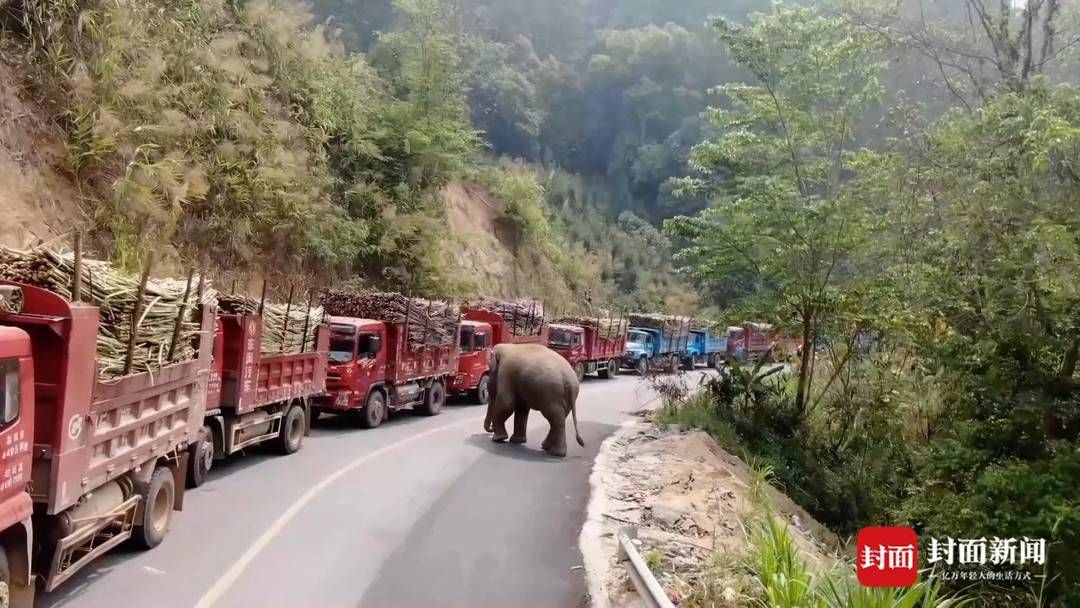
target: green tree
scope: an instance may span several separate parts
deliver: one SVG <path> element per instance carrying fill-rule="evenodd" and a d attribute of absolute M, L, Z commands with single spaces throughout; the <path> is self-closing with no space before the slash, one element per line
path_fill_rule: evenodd
<path fill-rule="evenodd" d="M 443 0 L 394 0 L 399 22 L 396 29 L 381 36 L 375 55 L 376 66 L 389 82 L 396 97 L 400 100 L 387 117 L 393 131 L 404 135 L 392 155 L 411 187 L 423 189 L 444 182 L 452 171 L 461 169 L 478 144 L 480 139 L 469 121 L 467 105 L 467 85 L 461 58 L 463 37 L 456 25 L 457 18 L 452 6 Z"/>
<path fill-rule="evenodd" d="M 823 16 L 810 9 L 777 6 L 771 14 L 757 17 L 746 28 L 721 18 L 712 25 L 734 60 L 753 73 L 753 84 L 728 83 L 719 87 L 732 104 L 732 110 L 710 109 L 711 118 L 721 134 L 694 147 L 690 163 L 701 175 L 679 181 L 680 192 L 715 195 L 715 205 L 695 217 L 680 217 L 664 222 L 667 234 L 690 243 L 679 255 L 692 275 L 703 282 L 717 284 L 730 274 L 753 277 L 753 286 L 744 298 L 786 321 L 793 316 L 799 325 L 803 352 L 812 352 L 819 329 L 842 304 L 854 278 L 853 265 L 872 228 L 867 205 L 849 183 L 873 154 L 853 148 L 857 126 L 865 110 L 877 101 L 882 89 L 876 78 L 881 69 L 879 38 L 854 28 L 840 18 Z M 797 417 L 806 414 L 812 357 L 801 358 L 795 407 Z"/>

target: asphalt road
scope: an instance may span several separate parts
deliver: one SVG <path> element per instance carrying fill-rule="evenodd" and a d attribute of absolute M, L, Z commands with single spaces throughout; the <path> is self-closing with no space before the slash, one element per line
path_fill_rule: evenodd
<path fill-rule="evenodd" d="M 360 430 L 332 417 L 320 422 L 297 454 L 286 457 L 254 452 L 217 465 L 206 485 L 190 492 L 164 543 L 150 552 L 122 548 L 90 565 L 54 593 L 39 595 L 39 606 L 89 608 L 465 607 L 572 608 L 585 605 L 586 594 L 577 542 L 589 494 L 588 475 L 602 439 L 654 396 L 635 375 L 611 380 L 586 379 L 577 404 L 585 449 L 570 441 L 567 459 L 550 458 L 538 448 L 548 428 L 545 419 L 533 412 L 527 445 L 493 444 L 482 428 L 483 406 L 453 405 L 431 419 L 402 414 L 376 430 Z"/>

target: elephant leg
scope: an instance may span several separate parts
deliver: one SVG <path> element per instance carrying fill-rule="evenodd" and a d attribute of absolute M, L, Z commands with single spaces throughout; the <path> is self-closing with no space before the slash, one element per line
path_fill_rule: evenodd
<path fill-rule="evenodd" d="M 518 403 L 514 410 L 514 429 L 513 434 L 510 438 L 510 443 L 521 444 L 526 443 L 527 424 L 530 408 L 526 405 Z"/>
<path fill-rule="evenodd" d="M 567 453 L 566 439 L 565 434 L 565 415 L 559 412 L 543 414 L 550 424 L 550 430 L 542 445 L 542 448 L 553 455 L 561 457 L 565 457 Z"/>
<path fill-rule="evenodd" d="M 503 442 L 507 440 L 508 436 L 505 424 L 514 411 L 512 404 L 506 403 L 505 400 L 500 399 L 500 403 L 496 404 L 492 416 L 492 427 L 493 433 L 492 440 L 495 442 Z"/>

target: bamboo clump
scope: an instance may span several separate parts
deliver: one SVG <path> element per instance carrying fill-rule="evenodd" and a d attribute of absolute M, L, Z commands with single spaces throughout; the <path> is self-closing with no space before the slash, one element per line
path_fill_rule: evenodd
<path fill-rule="evenodd" d="M 200 302 L 198 294 L 186 293 L 185 282 L 171 279 L 147 279 L 141 303 L 137 305 L 141 277 L 124 272 L 107 261 L 81 259 L 80 281 L 75 281 L 76 260 L 74 253 L 43 248 L 21 251 L 0 247 L 0 279 L 37 286 L 53 292 L 71 301 L 73 286 L 79 286 L 81 300 L 98 308 L 100 317 L 96 347 L 99 378 L 108 379 L 123 375 L 130 346 L 130 373 L 154 372 L 169 364 L 193 359 L 200 330 L 198 313 L 199 304 L 213 305 L 215 293 L 206 289 Z M 179 317 L 180 328 L 177 341 L 170 360 L 169 353 Z M 130 339 L 134 327 L 135 340 Z"/>
<path fill-rule="evenodd" d="M 449 346 L 455 344 L 460 316 L 458 307 L 449 303 L 409 297 L 396 292 L 351 292 L 331 290 L 323 294 L 322 305 L 329 315 L 372 319 L 392 323 L 407 323 L 410 349 L 417 349 L 427 346 Z"/>
<path fill-rule="evenodd" d="M 305 335 L 321 324 L 324 315 L 322 307 L 309 308 L 291 303 L 285 304 L 270 303 L 259 299 L 241 295 L 228 294 L 218 294 L 218 311 L 224 314 L 238 314 L 253 315 L 260 314 L 260 302 L 262 310 L 263 327 L 261 339 L 261 349 L 263 353 L 280 353 L 293 354 L 302 352 L 305 347 L 310 348 L 314 343 L 314 336 Z"/>
<path fill-rule="evenodd" d="M 515 336 L 535 336 L 540 334 L 545 323 L 545 313 L 543 304 L 539 301 L 523 299 L 515 300 L 502 300 L 491 298 L 483 298 L 467 305 L 472 308 L 487 310 L 498 315 L 511 326 L 511 333 Z"/>

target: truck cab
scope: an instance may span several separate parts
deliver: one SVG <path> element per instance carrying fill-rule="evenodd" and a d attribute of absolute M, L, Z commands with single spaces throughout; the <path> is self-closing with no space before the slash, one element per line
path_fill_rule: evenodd
<path fill-rule="evenodd" d="M 691 330 L 687 356 L 683 363 L 689 369 L 702 364 L 710 368 L 720 369 L 727 356 L 728 340 L 727 335 L 717 335 L 707 330 Z"/>
<path fill-rule="evenodd" d="M 691 330 L 687 345 L 682 357 L 683 368 L 689 371 L 695 369 L 697 365 L 704 363 L 707 354 L 708 342 L 706 332 L 699 330 Z"/>
<path fill-rule="evenodd" d="M 387 349 L 382 347 L 386 342 L 386 326 L 382 321 L 342 317 L 330 317 L 330 342 L 326 386 L 329 399 L 322 406 L 331 410 L 346 411 L 365 408 L 373 390 L 386 383 Z"/>
<path fill-rule="evenodd" d="M 580 380 L 587 372 L 585 364 L 587 357 L 584 328 L 578 326 L 563 324 L 551 324 L 549 328 L 547 345 L 552 350 L 559 354 L 571 364 Z"/>
<path fill-rule="evenodd" d="M 10 579 L 6 590 L 12 606 L 31 606 L 33 602 L 34 583 L 30 571 L 30 558 L 33 539 L 31 519 L 33 502 L 28 490 L 32 460 L 31 446 L 34 435 L 34 370 L 30 338 L 23 330 L 0 326 L 0 445 L 3 449 L 0 453 L 0 512 L 0 541 L 7 557 Z"/>
<path fill-rule="evenodd" d="M 658 353 L 660 342 L 660 332 L 654 329 L 631 327 L 628 331 L 625 350 L 622 357 L 622 364 L 623 368 L 635 369 L 638 373 L 643 374 L 649 370 L 652 358 Z"/>
<path fill-rule="evenodd" d="M 548 347 L 563 356 L 571 365 L 585 358 L 585 330 L 581 327 L 563 324 L 551 324 L 549 328 Z"/>
<path fill-rule="evenodd" d="M 488 375 L 490 354 L 493 346 L 493 327 L 486 322 L 463 320 L 460 325 L 458 370 L 450 385 L 451 392 L 456 394 L 470 393 L 475 401 L 482 405 L 487 404 L 489 397 L 489 379 Z"/>
<path fill-rule="evenodd" d="M 437 415 L 441 410 L 447 394 L 447 388 L 458 369 L 457 327 L 453 338 L 455 343 L 411 343 L 407 323 L 334 316 L 330 318 L 330 340 L 326 392 L 316 399 L 319 410 L 359 415 L 357 420 L 364 428 L 374 428 L 386 420 L 391 412 L 406 409 L 414 409 L 426 415 Z"/>

